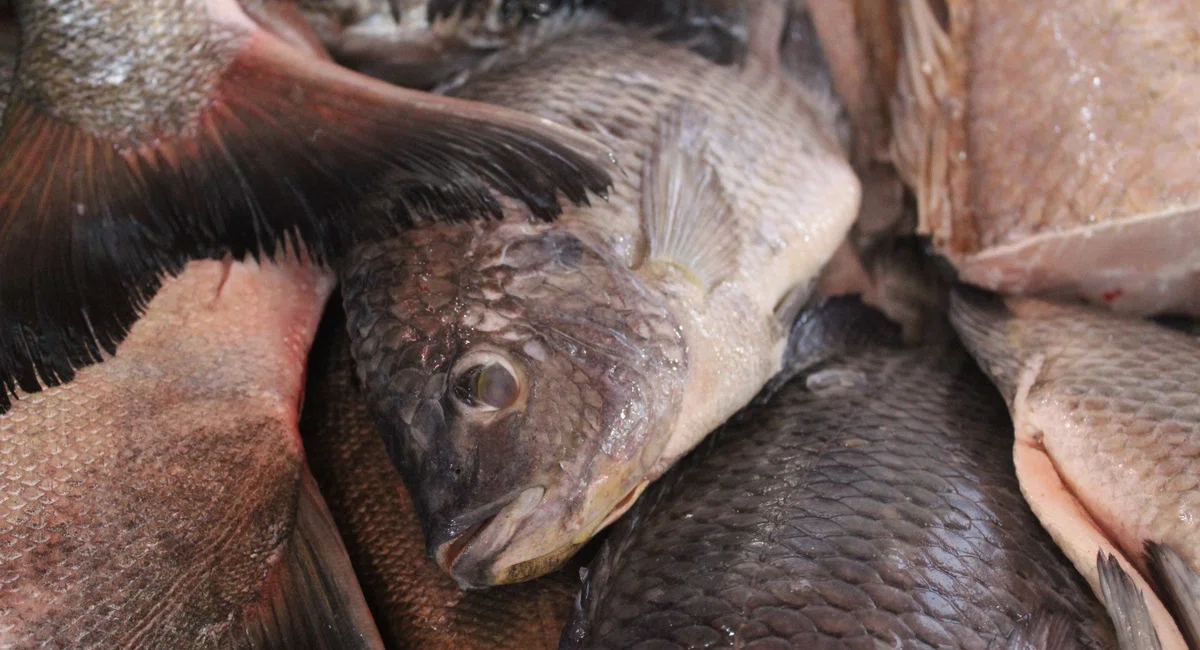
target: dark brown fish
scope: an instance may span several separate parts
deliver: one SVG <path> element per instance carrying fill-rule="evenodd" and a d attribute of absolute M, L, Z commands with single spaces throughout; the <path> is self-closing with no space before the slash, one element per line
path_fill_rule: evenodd
<path fill-rule="evenodd" d="M 426 556 L 421 529 L 411 498 L 391 462 L 382 439 L 357 388 L 341 306 L 331 306 L 314 347 L 308 370 L 307 400 L 300 426 L 312 468 L 340 530 L 363 590 L 387 646 L 394 648 L 533 650 L 555 648 L 570 610 L 578 584 L 575 571 L 558 572 L 532 582 L 479 591 L 464 592 Z"/>
<path fill-rule="evenodd" d="M 278 266 L 195 261 L 177 278 L 166 282 L 114 357 L 81 371 L 73 382 L 21 399 L 0 421 L 0 647 L 53 649 L 332 648 L 378 650 L 382 645 L 334 525 L 306 467 L 296 427 L 306 356 L 323 305 L 334 283 L 327 272 L 283 259 Z"/>
<path fill-rule="evenodd" d="M 591 569 L 576 622 L 564 635 L 565 647 L 612 648 L 1004 648 L 1033 639 L 1064 636 L 1071 642 L 1035 648 L 1114 648 L 1113 634 L 1103 608 L 1039 524 L 1020 495 L 1011 461 L 1012 433 L 1003 400 L 958 345 L 905 349 L 898 348 L 898 333 L 880 316 L 850 299 L 837 299 L 802 317 L 795 330 L 785 383 L 767 400 L 745 409 L 649 492 L 610 535 Z"/>
<path fill-rule="evenodd" d="M 551 219 L 561 211 L 560 200 L 579 203 L 608 186 L 607 150 L 577 131 L 518 112 L 402 89 L 361 75 L 311 55 L 312 42 L 299 33 L 303 25 L 270 8 L 259 18 L 304 48 L 293 47 L 251 20 L 235 0 L 65 0 L 20 0 L 15 4 L 22 34 L 20 59 L 0 133 L 0 408 L 16 384 L 26 393 L 69 379 L 77 368 L 112 352 L 160 282 L 193 258 L 273 254 L 286 242 L 301 242 L 319 257 L 335 257 L 365 223 L 405 227 L 424 216 L 452 219 L 501 214 L 496 192 L 527 204 L 533 217 Z M 339 214 L 343 205 L 374 191 L 382 174 L 391 175 L 399 200 L 385 213 L 358 212 L 352 220 Z M 253 0 L 252 6 L 277 4 L 277 0 Z"/>

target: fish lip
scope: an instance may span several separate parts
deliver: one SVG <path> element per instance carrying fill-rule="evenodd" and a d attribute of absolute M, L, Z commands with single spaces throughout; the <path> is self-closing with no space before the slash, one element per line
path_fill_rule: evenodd
<path fill-rule="evenodd" d="M 519 490 L 515 496 L 507 496 L 472 514 L 472 518 L 479 519 L 478 523 L 471 525 L 461 533 L 436 545 L 432 554 L 439 567 L 453 577 L 461 589 L 472 589 L 493 584 L 494 562 L 512 539 L 521 523 L 541 502 L 546 492 L 541 485 Z"/>

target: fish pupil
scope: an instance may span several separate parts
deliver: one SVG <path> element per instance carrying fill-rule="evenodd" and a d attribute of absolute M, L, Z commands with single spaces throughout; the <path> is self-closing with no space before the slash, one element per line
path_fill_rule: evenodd
<path fill-rule="evenodd" d="M 458 375 L 453 385 L 454 396 L 465 405 L 473 407 L 487 407 L 497 409 L 507 408 L 517 401 L 519 394 L 519 385 L 512 373 L 500 363 L 473 366 Z"/>

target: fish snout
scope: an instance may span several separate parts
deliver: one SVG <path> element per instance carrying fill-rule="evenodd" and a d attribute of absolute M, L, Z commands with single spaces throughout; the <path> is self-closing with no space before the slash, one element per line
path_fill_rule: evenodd
<path fill-rule="evenodd" d="M 474 589 L 511 581 L 504 578 L 504 567 L 498 565 L 497 561 L 508 547 L 518 528 L 543 500 L 546 490 L 541 485 L 522 489 L 515 497 L 512 493 L 485 506 L 476 508 L 469 512 L 432 521 L 426 532 L 428 553 L 441 569 L 451 575 L 462 589 Z"/>

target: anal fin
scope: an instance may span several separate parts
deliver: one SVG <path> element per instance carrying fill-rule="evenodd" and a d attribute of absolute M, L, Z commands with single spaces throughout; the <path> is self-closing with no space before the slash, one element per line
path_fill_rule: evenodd
<path fill-rule="evenodd" d="M 1152 579 L 1156 584 L 1164 603 L 1174 616 L 1191 650 L 1200 650 L 1200 576 L 1188 566 L 1185 560 L 1168 545 L 1154 542 L 1146 542 L 1146 563 Z"/>
<path fill-rule="evenodd" d="M 1130 617 L 1126 606 L 1132 603 L 1127 597 L 1114 601 L 1104 595 L 1105 580 L 1109 581 L 1108 587 L 1117 596 L 1128 590 L 1120 583 L 1113 582 L 1113 570 L 1110 566 L 1107 577 L 1101 573 L 1104 563 L 1097 563 L 1097 557 L 1108 558 L 1108 563 L 1118 565 L 1124 578 L 1144 600 L 1140 606 L 1146 610 L 1144 621 L 1154 630 L 1160 646 L 1122 646 L 1122 650 L 1144 650 L 1152 647 L 1167 650 L 1188 650 L 1170 614 L 1142 576 L 1105 535 L 1063 482 L 1049 456 L 1033 439 L 1027 416 L 1019 410 L 1027 398 L 1028 388 L 1036 374 L 1036 368 L 1023 378 L 1015 401 L 1014 418 L 1017 436 L 1014 451 L 1014 465 L 1021 490 L 1034 513 L 1050 535 L 1108 608 L 1118 630 L 1118 637 L 1123 639 L 1120 628 L 1124 622 L 1117 617 Z"/>
<path fill-rule="evenodd" d="M 685 100 L 660 120 L 654 145 L 643 171 L 642 213 L 650 260 L 676 265 L 687 272 L 704 291 L 709 291 L 736 272 L 741 245 L 738 236 L 737 217 L 729 203 L 717 169 L 709 158 L 706 128 L 708 120 L 702 109 Z"/>
<path fill-rule="evenodd" d="M 260 650 L 383 650 L 383 644 L 335 524 L 308 468 L 301 469 L 296 519 L 292 537 L 284 543 L 280 560 L 273 565 L 261 601 L 250 605 L 244 613 L 241 627 L 234 632 L 246 646 Z"/>
<path fill-rule="evenodd" d="M 1162 646 L 1143 593 L 1115 556 L 1100 551 L 1097 555 L 1097 571 L 1099 579 L 1101 597 L 1114 623 L 1121 650 L 1161 650 Z"/>

